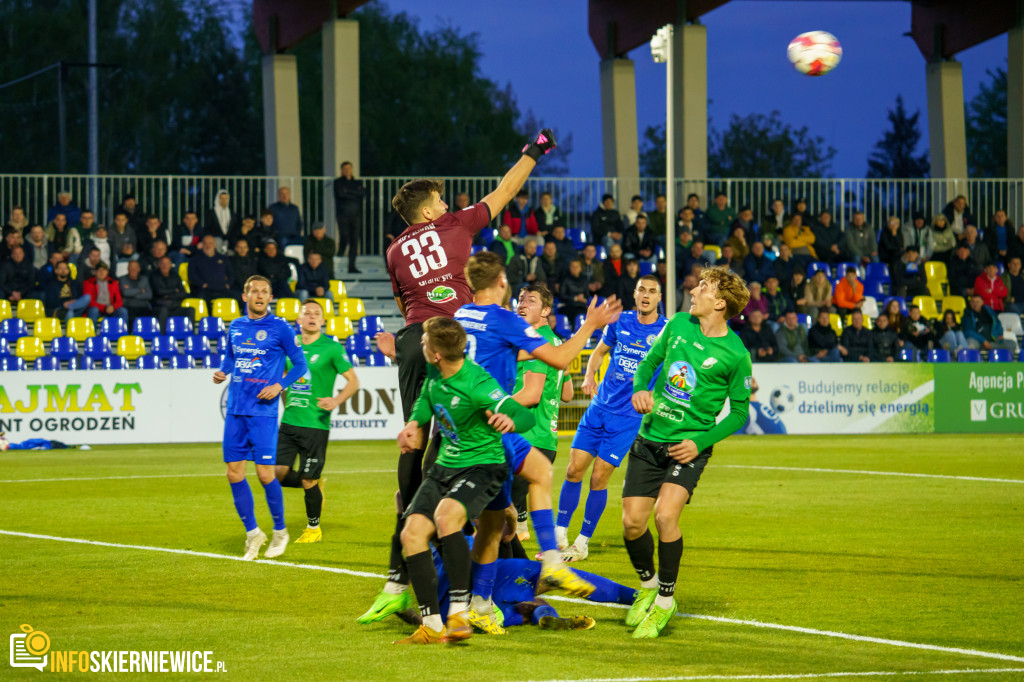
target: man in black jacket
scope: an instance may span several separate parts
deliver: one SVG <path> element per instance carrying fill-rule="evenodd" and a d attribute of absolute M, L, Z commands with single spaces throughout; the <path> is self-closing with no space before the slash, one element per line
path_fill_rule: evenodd
<path fill-rule="evenodd" d="M 823 308 L 818 314 L 816 322 L 808 332 L 808 344 L 811 356 L 821 362 L 841 362 L 841 353 L 837 336 L 830 323 L 830 313 Z"/>
<path fill-rule="evenodd" d="M 244 285 L 248 278 L 258 274 L 257 264 L 256 259 L 251 250 L 249 240 L 241 237 L 235 244 L 235 255 L 229 258 L 234 280 L 231 287 L 240 291 L 244 290 Z"/>
<path fill-rule="evenodd" d="M 920 259 L 918 247 L 912 244 L 906 248 L 903 256 L 894 263 L 891 271 L 893 294 L 904 297 L 927 296 L 931 294 L 928 288 L 924 262 Z"/>
<path fill-rule="evenodd" d="M 306 240 L 304 247 L 304 257 L 308 259 L 309 254 L 315 252 L 320 254 L 322 263 L 327 270 L 330 279 L 334 279 L 333 261 L 336 250 L 335 241 L 331 238 L 326 236 L 326 226 L 322 221 L 318 221 L 313 224 L 311 234 Z"/>
<path fill-rule="evenodd" d="M 656 250 L 657 246 L 654 234 L 648 228 L 646 214 L 639 214 L 634 225 L 625 230 L 622 245 L 624 255 L 628 258 L 635 258 L 639 261 L 656 262 Z"/>
<path fill-rule="evenodd" d="M 740 339 L 750 353 L 753 362 L 773 362 L 777 360 L 778 354 L 777 340 L 771 330 L 764 323 L 764 315 L 758 308 L 751 312 L 746 324 L 739 332 Z"/>
<path fill-rule="evenodd" d="M 970 246 L 960 241 L 948 265 L 948 278 L 950 295 L 966 297 L 973 289 L 974 283 L 981 270 L 971 257 Z"/>
<path fill-rule="evenodd" d="M 289 280 L 291 272 L 286 258 L 278 252 L 278 246 L 276 241 L 272 239 L 265 242 L 262 253 L 257 260 L 257 272 L 271 281 L 272 294 L 276 298 L 295 297 L 289 285 Z"/>
<path fill-rule="evenodd" d="M 218 253 L 216 249 L 216 237 L 208 234 L 203 237 L 200 251 L 192 256 L 189 263 L 188 274 L 193 295 L 205 299 L 208 305 L 212 306 L 212 300 L 219 298 L 231 298 L 240 299 L 240 292 L 231 288 L 234 280 L 228 256 Z"/>
<path fill-rule="evenodd" d="M 35 288 L 36 271 L 31 262 L 26 258 L 23 247 L 19 245 L 12 249 L 10 259 L 0 264 L 0 296 L 12 302 L 15 308 L 19 300 L 36 298 L 38 293 Z"/>
<path fill-rule="evenodd" d="M 189 296 L 185 291 L 183 283 L 176 269 L 173 265 L 169 257 L 165 256 L 157 262 L 157 270 L 150 275 L 153 294 L 153 309 L 160 322 L 161 328 L 164 328 L 167 318 L 171 316 L 187 316 L 195 324 L 195 308 L 183 308 L 180 303 Z"/>
<path fill-rule="evenodd" d="M 898 337 L 897 331 L 889 327 L 889 321 L 887 316 L 883 314 L 878 318 L 872 337 L 872 353 L 871 360 L 877 362 L 894 362 L 899 349 L 902 345 L 902 341 Z"/>
<path fill-rule="evenodd" d="M 340 165 L 341 176 L 335 179 L 333 186 L 338 233 L 338 255 L 342 257 L 347 247 L 348 251 L 348 272 L 356 274 L 360 273 L 356 266 L 362 227 L 362 211 L 365 189 L 360 181 L 353 177 L 353 165 L 347 160 Z"/>
<path fill-rule="evenodd" d="M 54 276 L 48 281 L 43 293 L 44 306 L 48 316 L 62 319 L 81 316 L 88 308 L 92 298 L 83 295 L 81 285 L 70 278 L 70 268 L 66 262 L 60 261 L 54 265 Z"/>
<path fill-rule="evenodd" d="M 819 260 L 834 265 L 843 259 L 842 246 L 844 236 L 838 225 L 834 222 L 830 211 L 826 209 L 821 211 L 811 227 L 812 231 L 815 236 L 814 248 Z"/>
<path fill-rule="evenodd" d="M 310 252 L 307 256 L 307 261 L 298 268 L 298 278 L 295 296 L 301 299 L 305 299 L 311 296 L 320 298 L 327 297 L 333 299 L 330 290 L 330 276 L 322 261 L 320 254 L 316 252 Z"/>
<path fill-rule="evenodd" d="M 169 246 L 169 250 L 175 263 L 179 264 L 197 252 L 202 235 L 202 229 L 199 225 L 198 215 L 195 211 L 189 210 L 184 215 L 181 223 L 174 228 Z"/>
<path fill-rule="evenodd" d="M 599 245 L 603 244 L 608 248 L 614 243 L 621 243 L 623 238 L 623 229 L 621 217 L 614 205 L 614 197 L 610 194 L 603 194 L 601 204 L 591 215 L 591 234 L 594 243 Z"/>
<path fill-rule="evenodd" d="M 863 326 L 863 313 L 859 310 L 854 310 L 851 316 L 851 324 L 844 329 L 840 339 L 839 351 L 845 362 L 870 362 L 873 350 L 872 332 Z"/>

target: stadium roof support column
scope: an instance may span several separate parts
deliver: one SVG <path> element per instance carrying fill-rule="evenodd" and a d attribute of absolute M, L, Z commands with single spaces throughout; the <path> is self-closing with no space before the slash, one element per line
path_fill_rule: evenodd
<path fill-rule="evenodd" d="M 272 54 L 263 56 L 262 61 L 264 128 L 266 171 L 268 176 L 276 177 L 279 184 L 291 186 L 292 202 L 301 206 L 301 157 L 296 56 L 290 55 Z M 276 186 L 268 189 L 268 204 L 276 200 Z"/>
<path fill-rule="evenodd" d="M 1024 0 L 1018 2 L 1018 21 L 1008 32 L 1007 106 L 1008 178 L 1024 178 Z M 1012 214 L 1020 216 L 1020 211 Z"/>
<path fill-rule="evenodd" d="M 702 206 L 709 203 L 708 188 L 704 180 L 708 177 L 707 114 L 708 87 L 707 82 L 707 28 L 701 24 L 685 24 L 685 10 L 681 10 L 679 21 L 673 26 L 674 78 L 673 88 L 675 127 L 675 154 L 676 176 L 685 179 L 676 196 L 676 206 L 682 206 L 684 196 L 692 192 L 700 195 Z M 697 180 L 702 181 L 688 186 L 686 180 Z"/>
<path fill-rule="evenodd" d="M 967 169 L 962 64 L 954 61 L 932 61 L 926 65 L 926 74 L 931 176 L 935 178 L 964 179 L 968 177 Z M 949 182 L 946 186 L 946 197 L 935 197 L 939 207 L 960 193 L 966 193 L 957 182 Z"/>
<path fill-rule="evenodd" d="M 604 165 L 605 177 L 618 178 L 616 203 L 620 209 L 627 204 L 632 196 L 639 193 L 639 155 L 634 61 L 612 56 L 600 61 L 600 76 Z"/>
<path fill-rule="evenodd" d="M 340 174 L 340 164 L 344 161 L 351 161 L 355 176 L 361 175 L 360 160 L 359 35 L 359 21 L 338 19 L 324 23 L 322 31 L 323 97 L 323 176 L 333 178 Z M 324 217 L 332 235 L 335 231 L 334 220 L 333 192 L 327 187 L 324 193 L 325 208 Z"/>

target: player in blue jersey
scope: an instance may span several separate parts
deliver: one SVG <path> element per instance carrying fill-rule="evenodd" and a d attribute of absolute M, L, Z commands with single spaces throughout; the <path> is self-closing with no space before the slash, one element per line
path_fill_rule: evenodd
<path fill-rule="evenodd" d="M 605 509 L 609 479 L 629 451 L 640 427 L 642 417 L 632 406 L 633 376 L 640 361 L 644 359 L 668 320 L 658 312 L 662 296 L 658 278 L 653 275 L 645 275 L 638 280 L 634 292 L 637 310 L 623 313 L 617 321 L 606 328 L 598 346 L 589 358 L 582 390 L 587 395 L 596 395 L 586 410 L 573 439 L 565 481 L 560 492 L 556 537 L 563 559 L 568 562 L 584 560 L 588 554 L 588 544 Z M 593 468 L 581 532 L 571 547 L 567 540 L 568 526 L 579 503 L 583 478 L 593 462 Z M 611 354 L 607 372 L 598 388 L 595 375 L 609 350 Z"/>
<path fill-rule="evenodd" d="M 247 306 L 247 314 L 233 321 L 229 328 L 225 356 L 220 368 L 213 376 L 214 383 L 219 384 L 230 379 L 223 442 L 223 455 L 236 509 L 247 531 L 244 559 L 253 561 L 268 538 L 256 523 L 253 496 L 246 478 L 246 461 L 255 461 L 258 478 L 263 486 L 274 524 L 273 538 L 264 555 L 270 559 L 283 554 L 290 539 L 285 526 L 282 488 L 275 474 L 278 433 L 278 398 L 283 390 L 308 373 L 307 365 L 293 328 L 285 320 L 268 313 L 271 297 L 271 282 L 263 276 L 252 276 L 244 284 L 243 300 Z M 284 372 L 286 355 L 293 365 L 288 374 Z M 309 391 L 311 381 L 303 383 Z"/>
<path fill-rule="evenodd" d="M 756 394 L 759 389 L 756 379 L 751 378 L 751 394 L 748 418 L 745 424 L 737 431 L 735 435 L 773 435 L 786 434 L 787 430 L 781 418 L 768 402 L 762 402 L 757 399 Z"/>
<path fill-rule="evenodd" d="M 583 324 L 574 336 L 559 346 L 550 345 L 526 320 L 504 306 L 511 296 L 502 260 L 496 253 L 484 252 L 470 258 L 465 269 L 467 279 L 474 294 L 473 303 L 462 306 L 454 316 L 467 332 L 467 351 L 471 358 L 489 372 L 506 392 L 512 394 L 515 384 L 519 354 L 530 355 L 553 367 L 564 368 L 576 357 L 594 331 L 615 321 L 621 311 L 621 304 L 612 296 L 601 306 L 591 303 Z M 561 589 L 585 597 L 594 587 L 571 572 L 561 559 L 555 539 L 551 499 L 552 463 L 518 434 L 507 434 L 504 438 L 510 476 L 502 492 L 480 516 L 477 542 L 474 547 L 473 596 L 469 612 L 470 623 L 488 633 L 502 632 L 493 619 L 493 608 L 490 599 L 494 583 L 495 565 L 504 522 L 504 512 L 511 504 L 511 474 L 519 474 L 529 482 L 530 515 L 542 553 L 541 583 L 547 588 Z"/>

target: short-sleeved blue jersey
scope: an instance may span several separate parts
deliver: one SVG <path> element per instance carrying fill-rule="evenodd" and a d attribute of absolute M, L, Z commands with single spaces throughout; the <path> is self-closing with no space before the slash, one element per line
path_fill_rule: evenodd
<path fill-rule="evenodd" d="M 462 325 L 467 334 L 467 352 L 472 359 L 494 377 L 505 391 L 511 395 L 514 389 L 517 373 L 517 357 L 519 349 L 529 352 L 548 342 L 520 316 L 496 304 L 480 305 L 471 303 L 463 306 L 455 313 L 454 319 Z"/>
<path fill-rule="evenodd" d="M 220 369 L 231 378 L 227 406 L 227 414 L 251 416 L 278 416 L 278 400 L 260 400 L 256 397 L 265 387 L 278 382 L 286 389 L 299 378 L 309 374 L 306 362 L 293 327 L 281 318 L 269 314 L 255 320 L 245 316 L 235 319 L 229 327 L 225 357 Z M 293 367 L 286 377 L 284 373 L 286 356 L 292 360 Z"/>
<path fill-rule="evenodd" d="M 622 312 L 618 320 L 605 328 L 601 341 L 611 348 L 609 365 L 606 373 L 591 404 L 596 405 L 607 412 L 618 415 L 640 417 L 632 407 L 633 379 L 639 363 L 645 358 L 656 338 L 668 322 L 667 318 L 660 316 L 653 324 L 641 324 L 635 311 Z"/>

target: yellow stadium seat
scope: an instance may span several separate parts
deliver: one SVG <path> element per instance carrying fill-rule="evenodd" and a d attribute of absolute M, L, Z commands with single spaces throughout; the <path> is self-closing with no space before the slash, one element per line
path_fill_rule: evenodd
<path fill-rule="evenodd" d="M 34 337 L 23 337 L 18 339 L 15 354 L 23 359 L 27 362 L 33 362 L 38 358 L 46 355 L 46 348 L 42 338 Z"/>
<path fill-rule="evenodd" d="M 927 286 L 932 297 L 936 299 L 941 299 L 945 294 L 945 290 L 948 290 L 948 280 L 946 264 L 940 261 L 929 261 L 925 263 Z"/>
<path fill-rule="evenodd" d="M 0 321 L 13 318 L 13 313 L 11 304 L 9 300 L 4 299 L 0 299 Z"/>
<path fill-rule="evenodd" d="M 338 301 L 338 316 L 346 317 L 354 321 L 362 319 L 366 314 L 365 306 L 361 298 L 346 298 Z"/>
<path fill-rule="evenodd" d="M 18 301 L 17 312 L 17 317 L 28 322 L 32 322 L 46 317 L 43 301 L 35 299 L 23 299 Z"/>
<path fill-rule="evenodd" d="M 864 316 L 863 321 L 865 328 L 869 330 L 874 329 L 874 324 L 873 319 L 867 316 Z"/>
<path fill-rule="evenodd" d="M 189 280 L 188 277 L 188 262 L 182 262 L 178 268 L 178 272 L 181 279 L 183 283 L 183 287 L 186 293 L 191 293 Z"/>
<path fill-rule="evenodd" d="M 275 314 L 289 322 L 295 322 L 298 318 L 301 306 L 301 301 L 296 298 L 279 298 L 276 303 Z"/>
<path fill-rule="evenodd" d="M 967 306 L 966 301 L 963 297 L 957 296 L 947 296 L 942 299 L 942 309 L 943 315 L 946 310 L 954 310 L 956 313 L 958 321 L 961 318 Z"/>
<path fill-rule="evenodd" d="M 212 303 L 212 315 L 223 320 L 225 323 L 229 323 L 233 320 L 241 316 L 240 307 L 236 299 L 220 298 L 222 299 L 214 299 Z"/>
<path fill-rule="evenodd" d="M 344 281 L 331 279 L 330 282 L 329 287 L 334 296 L 335 300 L 338 300 L 347 297 L 347 289 Z"/>
<path fill-rule="evenodd" d="M 835 313 L 830 313 L 830 325 L 835 332 L 837 336 L 842 335 L 843 325 L 843 321 L 841 316 Z"/>
<path fill-rule="evenodd" d="M 42 318 L 34 322 L 33 329 L 33 335 L 47 342 L 51 341 L 55 338 L 63 336 L 60 320 L 55 318 Z"/>
<path fill-rule="evenodd" d="M 715 254 L 716 259 L 720 259 L 722 256 L 721 248 L 717 245 L 713 244 L 707 244 L 704 246 L 704 250 Z"/>
<path fill-rule="evenodd" d="M 68 262 L 69 270 L 69 275 L 71 280 L 77 280 L 77 265 L 72 262 Z"/>
<path fill-rule="evenodd" d="M 67 325 L 66 335 L 74 339 L 79 342 L 84 342 L 85 340 L 96 336 L 96 332 L 95 327 L 91 319 L 84 317 L 76 317 L 68 320 Z"/>
<path fill-rule="evenodd" d="M 921 311 L 922 316 L 928 319 L 940 319 L 941 317 L 937 307 L 936 300 L 931 296 L 917 296 L 913 298 L 912 304 L 918 307 Z"/>
<path fill-rule="evenodd" d="M 312 297 L 306 300 L 308 300 L 317 302 L 323 310 L 325 319 L 329 319 L 335 317 L 333 303 L 329 298 L 320 298 Z"/>
<path fill-rule="evenodd" d="M 135 359 L 146 354 L 146 348 L 144 339 L 140 336 L 126 335 L 118 339 L 116 351 L 117 355 L 125 357 L 131 361 L 137 360 Z"/>
<path fill-rule="evenodd" d="M 197 321 L 208 316 L 208 309 L 205 300 L 200 298 L 187 298 L 182 301 L 181 306 L 187 308 L 193 308 L 195 311 L 195 317 Z"/>
<path fill-rule="evenodd" d="M 326 325 L 326 334 L 330 336 L 335 336 L 341 339 L 345 339 L 355 333 L 355 329 L 351 319 L 347 317 L 332 317 L 327 320 Z"/>

